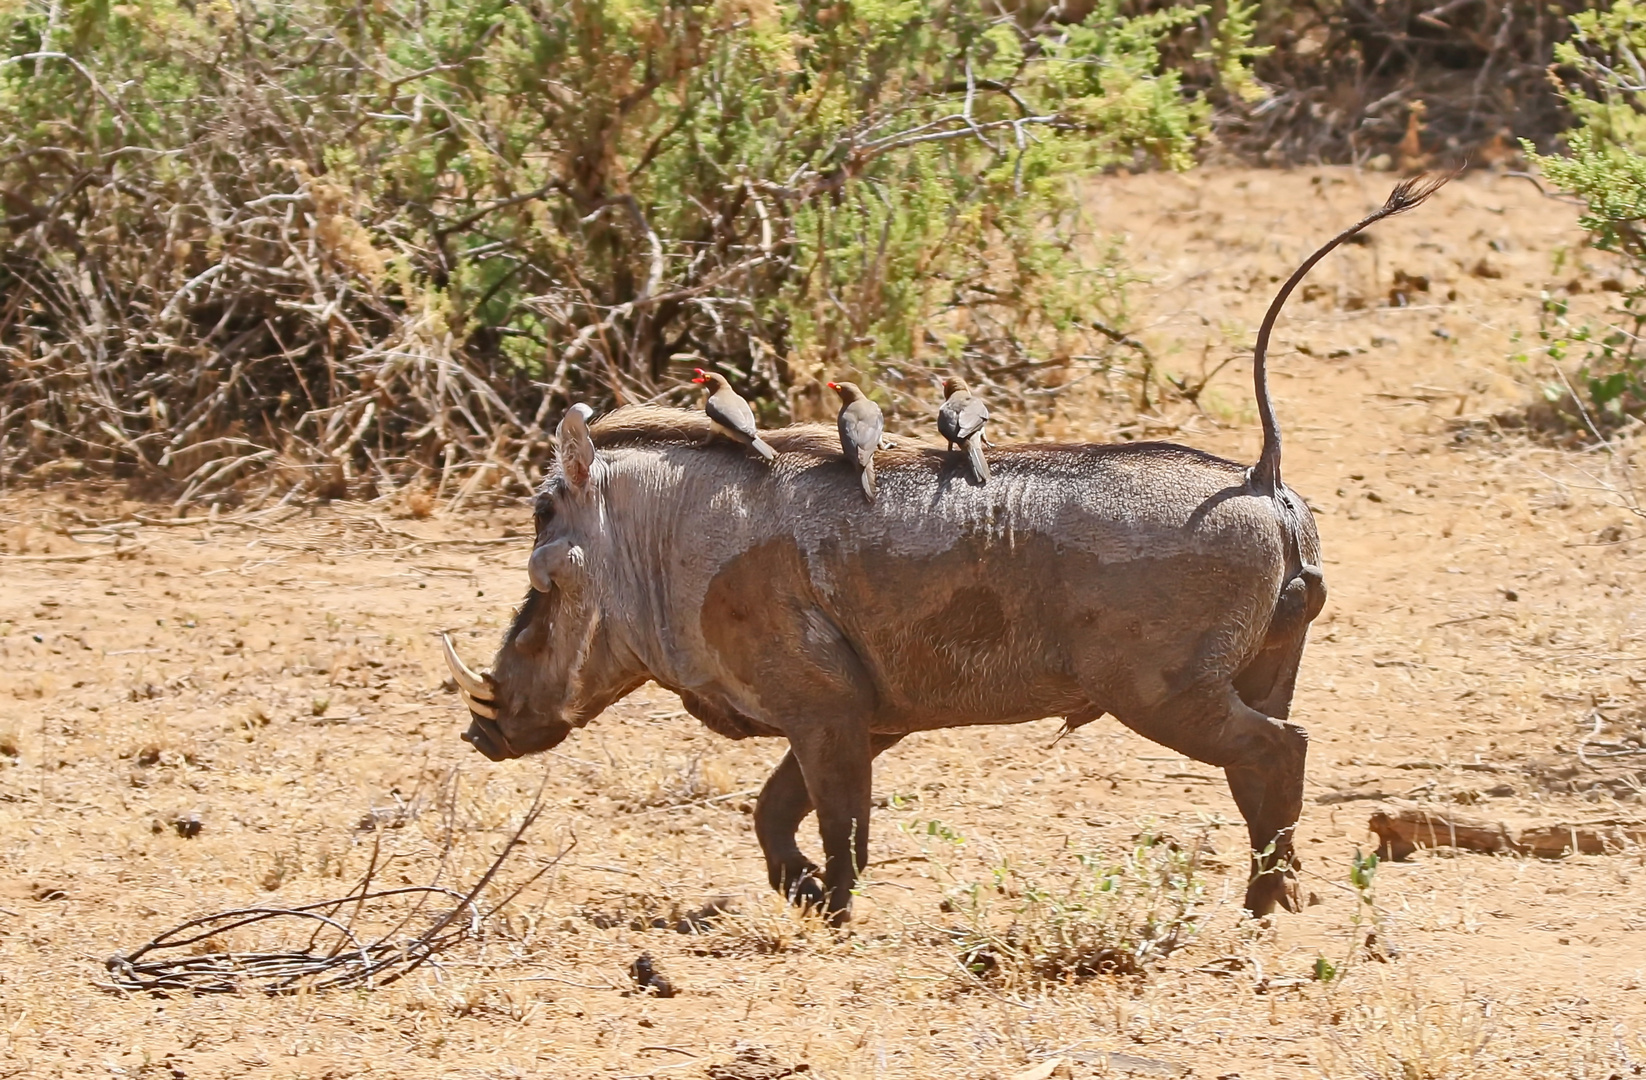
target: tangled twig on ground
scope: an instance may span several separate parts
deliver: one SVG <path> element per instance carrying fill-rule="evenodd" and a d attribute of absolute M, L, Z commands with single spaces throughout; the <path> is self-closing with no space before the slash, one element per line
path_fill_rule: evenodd
<path fill-rule="evenodd" d="M 373 890 L 372 885 L 383 864 L 376 849 L 358 885 L 345 896 L 291 908 L 259 906 L 230 910 L 191 919 L 161 934 L 129 954 L 116 954 L 106 961 L 113 989 L 137 992 L 233 993 L 252 990 L 272 995 L 329 990 L 352 986 L 377 987 L 392 984 L 461 942 L 478 937 L 487 922 L 531 884 L 553 869 L 576 846 L 574 841 L 498 903 L 482 913 L 477 901 L 545 808 L 538 797 L 488 869 L 466 894 L 436 884 Z M 208 951 L 209 944 L 236 929 L 290 923 L 307 929 L 307 940 L 294 947 L 243 951 L 225 948 Z M 370 939 L 356 928 L 377 913 L 367 907 L 398 899 L 413 901 Z M 426 913 L 433 916 L 427 928 L 411 936 L 401 936 L 408 926 Z M 444 898 L 454 903 L 448 910 L 434 915 L 428 907 Z"/>

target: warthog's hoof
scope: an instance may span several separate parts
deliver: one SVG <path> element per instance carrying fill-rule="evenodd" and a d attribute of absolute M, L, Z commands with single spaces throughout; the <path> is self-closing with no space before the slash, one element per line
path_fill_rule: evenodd
<path fill-rule="evenodd" d="M 789 882 L 784 890 L 785 895 L 789 902 L 805 910 L 821 910 L 826 904 L 826 891 L 821 880 L 816 873 L 809 871 Z"/>
<path fill-rule="evenodd" d="M 1290 871 L 1274 868 L 1257 874 L 1250 880 L 1243 907 L 1256 919 L 1271 913 L 1278 907 L 1290 912 L 1299 911 L 1295 876 Z"/>
<path fill-rule="evenodd" d="M 844 890 L 836 891 L 832 897 L 818 873 L 818 867 L 809 865 L 806 869 L 788 880 L 786 886 L 779 889 L 790 902 L 804 911 L 822 913 L 831 927 L 842 927 L 851 921 L 851 894 Z"/>

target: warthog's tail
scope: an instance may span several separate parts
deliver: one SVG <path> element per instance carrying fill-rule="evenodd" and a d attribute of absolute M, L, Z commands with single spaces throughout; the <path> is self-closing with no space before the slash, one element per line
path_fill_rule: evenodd
<path fill-rule="evenodd" d="M 1254 351 L 1254 387 L 1263 435 L 1261 455 L 1252 472 L 1252 482 L 1257 489 L 1273 493 L 1280 488 L 1281 437 L 1268 389 L 1266 366 L 1266 355 L 1272 329 L 1283 306 L 1293 290 L 1318 262 L 1339 245 L 1379 220 L 1417 207 L 1456 175 L 1455 171 L 1437 178 L 1422 175 L 1404 181 L 1393 190 L 1383 206 L 1326 243 L 1303 262 L 1279 290 L 1267 311 L 1258 333 Z"/>

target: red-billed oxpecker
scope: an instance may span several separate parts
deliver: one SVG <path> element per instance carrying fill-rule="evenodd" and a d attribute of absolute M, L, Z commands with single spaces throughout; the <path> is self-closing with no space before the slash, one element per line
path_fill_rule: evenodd
<path fill-rule="evenodd" d="M 776 453 L 758 434 L 753 411 L 746 401 L 734 391 L 722 375 L 697 368 L 693 383 L 707 386 L 710 390 L 704 407 L 712 428 L 716 433 L 732 441 L 749 446 L 768 462 L 775 460 Z"/>
<path fill-rule="evenodd" d="M 939 432 L 946 440 L 951 451 L 962 446 L 967 454 L 970 473 L 974 483 L 981 485 L 987 483 L 990 473 L 982 450 L 986 441 L 983 430 L 990 414 L 983 401 L 971 393 L 965 381 L 958 376 L 947 378 L 943 384 L 945 400 L 938 413 L 937 424 Z"/>
<path fill-rule="evenodd" d="M 877 494 L 877 487 L 873 457 L 881 443 L 884 431 L 884 419 L 880 408 L 862 392 L 858 386 L 850 382 L 830 382 L 826 385 L 837 392 L 843 404 L 838 416 L 838 426 L 843 454 L 854 469 L 858 471 L 866 500 L 872 504 Z"/>

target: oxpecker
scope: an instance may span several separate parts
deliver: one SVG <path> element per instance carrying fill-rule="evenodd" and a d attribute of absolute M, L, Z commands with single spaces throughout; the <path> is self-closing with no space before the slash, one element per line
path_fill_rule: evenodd
<path fill-rule="evenodd" d="M 971 393 L 963 378 L 956 376 L 944 380 L 943 387 L 945 400 L 939 411 L 937 422 L 939 432 L 947 441 L 951 450 L 961 445 L 966 451 L 973 483 L 984 484 L 989 480 L 989 468 L 982 452 L 986 441 L 983 429 L 989 417 L 988 409 L 982 400 Z"/>
<path fill-rule="evenodd" d="M 707 385 L 710 391 L 704 406 L 714 431 L 728 439 L 751 447 L 767 462 L 775 460 L 776 453 L 758 434 L 753 411 L 747 402 L 733 390 L 722 375 L 697 368 L 694 383 Z"/>
<path fill-rule="evenodd" d="M 866 500 L 872 503 L 876 497 L 877 489 L 873 457 L 882 440 L 885 423 L 880 408 L 862 392 L 860 388 L 851 382 L 829 382 L 828 387 L 836 391 L 843 403 L 838 416 L 838 428 L 844 455 L 853 468 L 858 471 Z"/>

